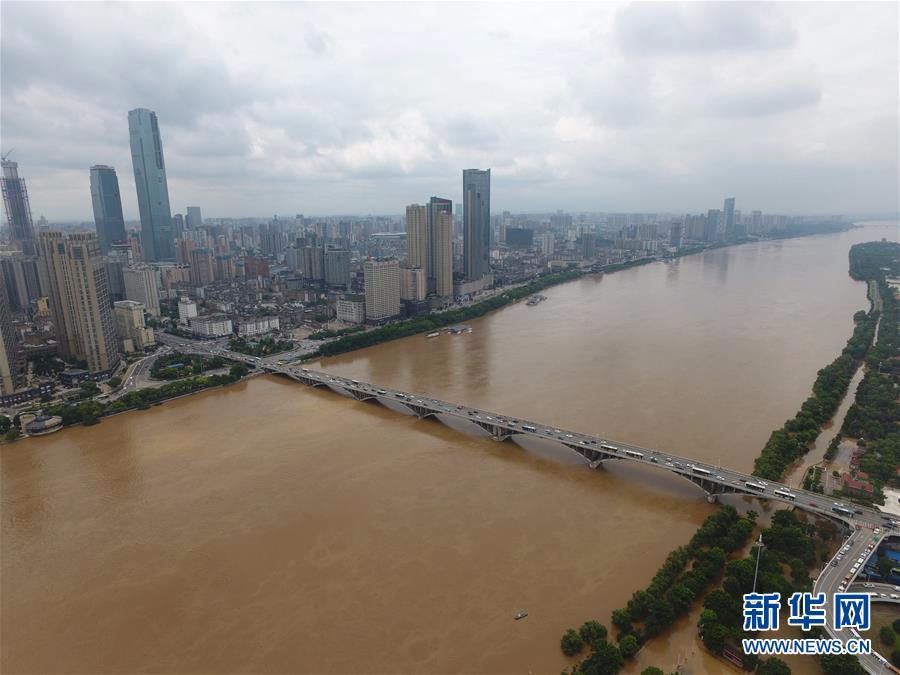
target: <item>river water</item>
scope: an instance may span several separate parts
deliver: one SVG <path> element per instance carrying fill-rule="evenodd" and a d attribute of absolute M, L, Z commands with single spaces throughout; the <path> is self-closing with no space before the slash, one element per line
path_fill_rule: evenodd
<path fill-rule="evenodd" d="M 557 672 L 568 663 L 557 647 L 562 631 L 592 617 L 608 624 L 610 612 L 647 583 L 669 550 L 683 543 L 712 508 L 694 486 L 651 470 L 615 466 L 592 472 L 555 447 L 494 442 L 467 430 L 409 416 L 274 377 L 263 377 L 38 439 L 0 448 L 2 512 L 0 669 L 4 672 L 115 672 L 502 673 Z M 772 429 L 791 417 L 807 395 L 817 370 L 835 357 L 852 331 L 852 313 L 867 306 L 864 286 L 847 277 L 847 252 L 851 243 L 896 236 L 896 223 L 882 223 L 841 234 L 738 246 L 554 287 L 537 307 L 520 303 L 470 323 L 474 332 L 428 340 L 417 336 L 322 361 L 318 366 L 336 373 L 633 442 L 747 470 Z M 703 654 L 686 624 L 643 650 L 638 663 L 669 668 L 679 659 L 689 672 L 726 672 L 727 667 Z M 522 608 L 531 614 L 525 621 L 512 621 Z"/>

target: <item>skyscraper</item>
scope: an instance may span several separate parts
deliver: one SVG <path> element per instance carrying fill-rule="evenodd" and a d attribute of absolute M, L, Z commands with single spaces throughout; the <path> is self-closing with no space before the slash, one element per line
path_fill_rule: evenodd
<path fill-rule="evenodd" d="M 40 259 L 49 288 L 47 289 L 60 352 L 63 357 L 75 357 L 86 361 L 90 372 L 108 373 L 119 364 L 117 339 L 106 270 L 97 237 L 92 233 L 77 233 L 66 236 L 57 231 L 42 231 L 39 236 Z"/>
<path fill-rule="evenodd" d="M 442 297 L 452 296 L 452 265 L 453 261 L 452 242 L 452 200 L 433 196 L 429 201 L 427 215 L 427 266 L 426 271 L 428 291 Z"/>
<path fill-rule="evenodd" d="M 114 168 L 106 165 L 95 165 L 90 168 L 90 185 L 95 225 L 102 253 L 107 254 L 112 244 L 126 241 L 126 235 L 118 179 Z"/>
<path fill-rule="evenodd" d="M 175 259 L 173 240 L 172 223 L 163 152 L 156 113 L 147 109 L 140 108 L 129 111 L 129 128 L 131 149 L 142 231 L 142 247 L 145 261 L 171 261 Z"/>
<path fill-rule="evenodd" d="M 428 225 L 427 206 L 416 204 L 412 204 L 406 207 L 406 222 L 408 267 L 422 269 L 427 275 L 428 269 L 428 238 L 427 233 Z"/>
<path fill-rule="evenodd" d="M 0 181 L 7 218 L 8 227 L 11 240 L 19 245 L 23 253 L 27 255 L 34 255 L 36 251 L 35 233 L 25 180 L 18 177 L 17 163 L 3 159 L 2 164 L 2 181 Z"/>
<path fill-rule="evenodd" d="M 490 170 L 467 169 L 463 171 L 464 235 L 464 276 L 469 280 L 478 280 L 490 271 Z"/>
<path fill-rule="evenodd" d="M 723 210 L 724 214 L 724 233 L 729 236 L 733 235 L 735 232 L 735 197 L 724 199 L 724 206 Z"/>
<path fill-rule="evenodd" d="M 188 206 L 186 212 L 186 228 L 195 230 L 201 228 L 202 222 L 201 209 L 197 206 Z"/>

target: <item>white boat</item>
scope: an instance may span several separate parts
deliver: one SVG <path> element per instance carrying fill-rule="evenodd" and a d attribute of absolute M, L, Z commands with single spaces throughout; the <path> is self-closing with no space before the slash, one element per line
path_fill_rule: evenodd
<path fill-rule="evenodd" d="M 424 336 L 427 338 L 434 338 L 439 336 L 439 331 L 435 331 L 433 332 L 428 333 Z"/>
<path fill-rule="evenodd" d="M 520 620 L 526 618 L 529 614 L 525 611 L 520 611 L 514 616 L 514 620 Z"/>

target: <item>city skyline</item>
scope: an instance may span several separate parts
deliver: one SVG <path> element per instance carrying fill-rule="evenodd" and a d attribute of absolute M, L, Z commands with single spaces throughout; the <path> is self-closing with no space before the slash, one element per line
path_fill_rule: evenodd
<path fill-rule="evenodd" d="M 590 5 L 557 15 L 542 4 L 529 6 L 498 31 L 481 29 L 503 13 L 496 5 L 359 9 L 349 21 L 340 8 L 308 5 L 264 6 L 248 13 L 243 5 L 165 6 L 23 5 L 3 5 L 3 151 L 12 149 L 28 182 L 33 211 L 54 220 L 90 220 L 89 166 L 105 163 L 122 171 L 128 160 L 126 111 L 138 106 L 157 111 L 166 147 L 172 212 L 200 203 L 207 217 L 396 213 L 423 194 L 443 194 L 459 202 L 458 171 L 469 166 L 492 167 L 497 185 L 493 199 L 495 211 L 702 212 L 720 194 L 739 194 L 743 204 L 781 213 L 897 212 L 897 90 L 880 83 L 897 80 L 896 5 Z M 434 19 L 475 28 L 421 62 L 403 55 L 408 35 Z M 209 27 L 202 41 L 175 39 L 179 49 L 149 43 L 139 27 L 149 22 L 184 30 L 201 21 Z M 299 41 L 275 28 L 263 56 L 243 47 L 264 27 L 295 25 L 302 26 Z M 113 47 L 90 45 L 89 31 L 71 30 L 86 22 L 108 28 Z M 471 95 L 481 102 L 477 113 L 459 112 L 449 101 Z M 137 219 L 137 195 L 122 189 L 125 218 Z M 114 63 L 102 59 L 109 48 L 128 55 Z M 439 91 L 421 75 L 441 74 Z M 162 91 L 156 86 L 160 76 L 171 84 Z M 411 92 L 407 98 L 394 96 L 399 87 Z M 260 68 L 259 58 L 278 67 Z"/>

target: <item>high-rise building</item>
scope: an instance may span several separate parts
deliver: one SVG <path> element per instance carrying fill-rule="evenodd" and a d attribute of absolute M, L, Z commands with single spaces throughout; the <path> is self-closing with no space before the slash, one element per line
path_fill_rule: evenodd
<path fill-rule="evenodd" d="M 18 163 L 4 159 L 0 165 L 2 169 L 2 176 L 0 180 L 10 239 L 19 246 L 25 255 L 34 255 L 37 249 L 30 205 L 25 180 L 18 176 Z"/>
<path fill-rule="evenodd" d="M 188 325 L 192 319 L 198 317 L 198 310 L 196 302 L 187 297 L 183 296 L 179 297 L 178 306 L 179 324 L 184 325 Z"/>
<path fill-rule="evenodd" d="M 124 242 L 126 237 L 119 185 L 115 168 L 104 165 L 95 165 L 90 168 L 90 187 L 95 225 L 102 253 L 107 254 L 112 244 Z"/>
<path fill-rule="evenodd" d="M 721 232 L 720 225 L 723 221 L 721 211 L 717 209 L 709 209 L 707 215 L 704 231 L 704 240 L 708 242 L 713 241 L 719 238 Z"/>
<path fill-rule="evenodd" d="M 542 235 L 541 242 L 541 253 L 544 255 L 553 255 L 555 248 L 555 237 L 552 232 L 548 232 Z"/>
<path fill-rule="evenodd" d="M 41 296 L 40 275 L 38 259 L 36 256 L 27 256 L 17 252 L 4 254 L 0 259 L 0 268 L 2 268 L 2 278 L 5 288 L 10 311 L 15 312 L 24 312 L 28 308 L 30 303 Z"/>
<path fill-rule="evenodd" d="M 141 303 L 151 316 L 159 317 L 160 313 L 159 286 L 159 273 L 157 269 L 145 264 L 139 264 L 123 270 L 125 294 L 125 299 Z"/>
<path fill-rule="evenodd" d="M 199 287 L 207 286 L 215 280 L 213 257 L 208 249 L 195 249 L 191 251 L 191 270 L 190 275 L 192 284 Z"/>
<path fill-rule="evenodd" d="M 683 224 L 678 221 L 671 223 L 669 233 L 669 245 L 676 248 L 681 248 L 683 237 Z"/>
<path fill-rule="evenodd" d="M 429 205 L 429 229 L 431 242 L 429 260 L 430 267 L 429 291 L 433 292 L 439 297 L 450 297 L 453 293 L 453 236 L 452 201 L 433 197 Z"/>
<path fill-rule="evenodd" d="M 406 209 L 407 255 L 407 263 L 410 268 L 420 268 L 428 275 L 428 209 L 425 205 L 411 204 Z"/>
<path fill-rule="evenodd" d="M 724 233 L 729 236 L 733 235 L 735 231 L 735 197 L 725 198 L 723 210 L 724 216 L 723 221 Z"/>
<path fill-rule="evenodd" d="M 586 260 L 591 260 L 597 256 L 597 238 L 595 233 L 591 232 L 584 232 L 581 237 L 582 251 L 582 257 Z"/>
<path fill-rule="evenodd" d="M 464 235 L 464 276 L 469 280 L 478 280 L 490 272 L 490 170 L 467 169 L 463 171 Z"/>
<path fill-rule="evenodd" d="M 520 247 L 527 248 L 533 245 L 533 230 L 528 228 L 520 228 L 508 227 L 506 230 L 506 243 L 511 247 Z"/>
<path fill-rule="evenodd" d="M 177 242 L 180 242 L 183 238 L 185 227 L 185 223 L 184 216 L 179 213 L 173 215 L 172 219 L 173 229 L 173 235 Z"/>
<path fill-rule="evenodd" d="M 349 287 L 351 280 L 351 258 L 350 251 L 345 249 L 327 249 L 324 254 L 324 279 L 327 285 Z"/>
<path fill-rule="evenodd" d="M 186 210 L 186 225 L 187 229 L 194 230 L 199 229 L 202 225 L 201 209 L 197 206 L 188 206 Z"/>
<path fill-rule="evenodd" d="M 146 326 L 144 318 L 145 307 L 141 303 L 130 300 L 114 302 L 114 311 L 118 336 L 122 342 L 122 351 L 127 353 L 141 351 L 155 343 L 155 337 L 152 329 Z"/>
<path fill-rule="evenodd" d="M 156 113 L 147 109 L 139 108 L 128 112 L 131 149 L 141 224 L 143 257 L 146 261 L 175 261 L 171 215 L 163 150 Z"/>
<path fill-rule="evenodd" d="M 400 313 L 400 273 L 399 262 L 395 259 L 388 259 L 380 260 L 368 259 L 363 264 L 365 292 L 365 303 L 366 319 L 377 322 L 396 316 Z"/>
<path fill-rule="evenodd" d="M 57 231 L 42 231 L 39 235 L 40 258 L 44 277 L 48 284 L 48 295 L 60 352 L 63 357 L 74 357 L 86 361 L 90 371 L 104 374 L 113 370 L 119 362 L 115 324 L 110 297 L 107 273 L 98 239 L 94 233 L 77 233 L 66 236 Z"/>
<path fill-rule="evenodd" d="M 325 277 L 325 251 L 324 247 L 312 245 L 302 248 L 301 269 L 301 274 L 307 279 L 314 281 L 324 281 Z"/>
<path fill-rule="evenodd" d="M 400 268 L 400 296 L 401 300 L 414 301 L 416 302 L 425 300 L 427 293 L 427 280 L 424 271 L 420 268 Z"/>
<path fill-rule="evenodd" d="M 0 395 L 10 395 L 20 387 L 23 373 L 18 342 L 7 302 L 6 293 L 0 293 Z"/>

